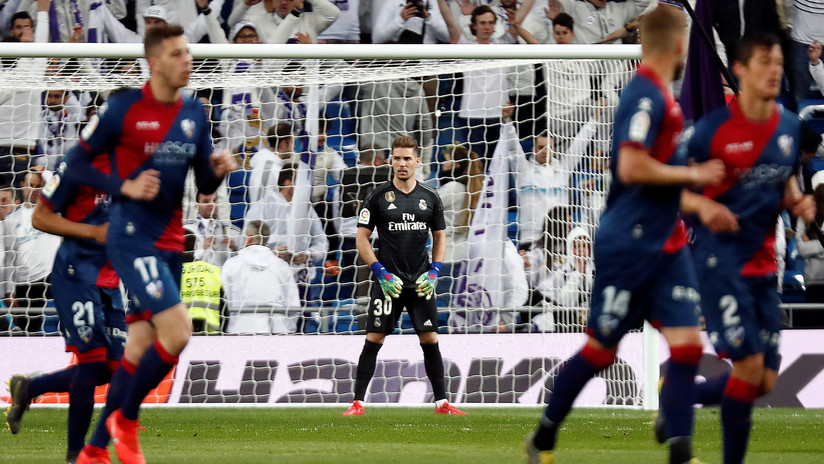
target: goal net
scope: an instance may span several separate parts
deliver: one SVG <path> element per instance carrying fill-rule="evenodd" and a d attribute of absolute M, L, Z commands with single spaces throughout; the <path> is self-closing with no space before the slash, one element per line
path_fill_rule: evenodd
<path fill-rule="evenodd" d="M 201 99 L 209 115 L 215 148 L 232 152 L 241 168 L 227 177 L 215 198 L 197 194 L 191 181 L 183 202 L 183 216 L 193 263 L 185 268 L 181 287 L 184 301 L 190 304 L 196 333 L 176 369 L 150 401 L 175 404 L 260 404 L 345 403 L 352 400 L 357 361 L 365 331 L 372 273 L 358 256 L 355 240 L 360 208 L 369 190 L 391 178 L 390 147 L 395 137 L 410 136 L 419 143 L 421 162 L 415 173 L 419 182 L 438 191 L 445 211 L 447 251 L 437 288 L 438 324 L 450 402 L 541 405 L 552 390 L 557 369 L 582 343 L 593 276 L 592 243 L 609 186 L 609 148 L 613 113 L 621 90 L 633 75 L 639 51 L 636 47 L 432 47 L 428 50 L 394 46 L 253 47 L 192 45 L 195 66 L 187 92 Z M 2 58 L 0 133 L 21 134 L 0 147 L 4 183 L 13 185 L 20 211 L 77 140 L 90 116 L 118 89 L 142 87 L 149 69 L 136 46 L 51 44 L 42 50 L 4 43 Z M 0 345 L 8 355 L 0 363 L 0 376 L 57 369 L 68 363 L 53 303 L 20 294 L 44 281 L 58 242 L 44 240 L 18 217 L 16 229 L 5 228 L 5 293 L 9 295 L 0 322 Z M 432 398 L 414 328 L 405 312 L 381 353 L 366 400 L 371 403 L 423 404 Z M 582 405 L 638 406 L 645 404 L 646 382 L 657 381 L 657 336 L 638 330 L 622 343 L 617 361 L 583 392 Z M 242 258 L 249 224 L 266 232 L 265 244 L 291 267 L 293 281 L 283 285 L 261 280 L 265 266 Z M 395 227 L 415 227 L 414 215 Z M 62 402 L 65 398 L 48 396 L 41 401 Z M 36 236 L 36 247 L 25 245 Z"/>

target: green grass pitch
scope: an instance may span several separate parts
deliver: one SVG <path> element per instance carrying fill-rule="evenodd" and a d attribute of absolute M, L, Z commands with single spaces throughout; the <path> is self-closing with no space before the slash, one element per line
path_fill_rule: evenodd
<path fill-rule="evenodd" d="M 341 410 L 324 408 L 287 409 L 145 409 L 142 414 L 142 424 L 148 429 L 140 435 L 148 463 L 415 463 L 525 463 L 522 447 L 523 437 L 536 425 L 541 409 L 487 409 L 469 406 L 467 416 L 436 416 L 431 409 L 370 408 L 366 415 L 361 417 L 340 417 Z M 666 462 L 666 448 L 654 443 L 651 432 L 651 413 L 631 410 L 582 409 L 573 411 L 559 437 L 558 463 L 637 464 Z M 758 409 L 755 413 L 748 463 L 776 463 L 811 464 L 824 462 L 824 410 L 808 411 L 796 409 Z M 34 464 L 64 462 L 67 410 L 55 409 L 31 409 L 24 418 L 22 430 L 18 435 L 0 431 L 0 462 Z M 698 458 L 709 464 L 721 463 L 718 409 L 697 410 L 694 447 Z"/>

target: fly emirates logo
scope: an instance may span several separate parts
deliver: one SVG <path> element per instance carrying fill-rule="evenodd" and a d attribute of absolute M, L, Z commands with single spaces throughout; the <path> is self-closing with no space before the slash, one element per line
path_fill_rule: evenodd
<path fill-rule="evenodd" d="M 403 222 L 388 222 L 389 231 L 407 231 L 428 230 L 428 226 L 425 222 L 417 221 L 415 214 L 409 213 L 402 213 L 402 218 Z"/>

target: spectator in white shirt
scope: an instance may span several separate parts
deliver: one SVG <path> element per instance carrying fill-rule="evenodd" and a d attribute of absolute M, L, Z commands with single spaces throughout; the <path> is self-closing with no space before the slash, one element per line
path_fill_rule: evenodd
<path fill-rule="evenodd" d="M 51 42 L 68 42 L 76 25 L 83 27 L 89 25 L 90 15 L 93 8 L 102 8 L 108 11 L 110 15 L 118 21 L 124 19 L 127 14 L 126 0 L 108 0 L 101 2 L 93 0 L 51 0 L 49 11 L 51 22 L 58 27 L 49 33 Z M 24 0 L 20 2 L 19 10 L 27 12 L 33 16 L 38 9 L 33 0 Z M 58 36 L 51 36 L 57 32 Z M 8 2 L 4 9 L 9 7 Z"/>
<path fill-rule="evenodd" d="M 202 261 L 221 267 L 241 246 L 241 232 L 239 228 L 233 225 L 229 221 L 221 220 L 218 216 L 218 195 L 197 193 L 197 217 L 192 221 L 187 221 L 185 228 L 192 232 L 196 238 L 194 252 L 194 261 Z"/>
<path fill-rule="evenodd" d="M 443 263 L 457 265 L 466 258 L 467 244 L 467 236 L 473 215 L 483 183 L 483 175 L 477 154 L 469 152 L 466 147 L 459 145 L 450 145 L 444 149 L 444 160 L 441 164 L 440 171 L 441 184 L 437 191 L 443 202 L 446 240 L 446 253 Z M 449 274 L 442 271 L 442 275 Z"/>
<path fill-rule="evenodd" d="M 331 0 L 340 11 L 340 16 L 325 30 L 318 37 L 318 43 L 327 44 L 355 44 L 361 42 L 360 9 L 360 0 Z M 368 3 L 372 0 L 364 0 Z"/>
<path fill-rule="evenodd" d="M 792 4 L 793 9 L 792 28 L 792 56 L 784 58 L 792 61 L 795 78 L 794 98 L 798 101 L 809 99 L 821 99 L 824 89 L 819 86 L 817 88 L 809 70 L 809 65 L 812 57 L 809 56 L 810 46 L 816 43 L 824 43 L 824 0 L 795 0 Z"/>
<path fill-rule="evenodd" d="M 646 0 L 611 1 L 605 0 L 548 0 L 548 6 L 545 10 L 546 16 L 550 21 L 554 21 L 557 15 L 562 12 L 569 14 L 574 20 L 579 43 L 588 44 L 598 43 L 609 36 L 623 35 L 636 29 L 637 19 L 655 9 L 658 5 L 658 1 Z"/>
<path fill-rule="evenodd" d="M 238 22 L 245 19 L 253 22 L 259 27 L 258 32 L 263 43 L 277 44 L 288 43 L 317 43 L 318 35 L 329 27 L 340 16 L 340 9 L 328 0 L 275 0 L 271 2 L 261 2 L 257 0 L 236 1 L 228 23 L 232 28 Z M 313 11 L 305 11 L 305 4 L 311 4 Z"/>
<path fill-rule="evenodd" d="M 221 271 L 221 278 L 230 313 L 229 319 L 226 329 L 227 333 L 249 333 L 266 334 L 293 333 L 297 331 L 300 302 L 298 288 L 289 264 L 273 254 L 272 250 L 264 245 L 269 239 L 269 227 L 259 219 L 247 222 L 245 229 L 245 247 L 227 261 Z M 256 310 L 253 312 L 242 312 L 238 310 Z"/>
<path fill-rule="evenodd" d="M 40 141 L 41 148 L 43 155 L 37 164 L 44 166 L 47 170 L 54 171 L 62 159 L 64 154 L 76 143 L 81 116 L 80 112 L 71 110 L 72 103 L 79 106 L 76 97 L 70 92 L 62 90 L 48 90 L 46 94 L 45 105 L 42 115 L 42 127 Z"/>
<path fill-rule="evenodd" d="M 375 16 L 372 38 L 374 43 L 389 43 L 426 44 L 445 43 L 449 41 L 449 34 L 437 1 L 433 0 L 388 0 L 378 7 Z"/>
<path fill-rule="evenodd" d="M 518 6 L 519 0 L 450 0 L 450 10 L 452 14 L 456 19 L 464 35 L 468 38 L 472 38 L 475 34 L 471 32 L 471 14 L 475 7 L 480 6 L 488 6 L 497 17 L 494 31 L 492 35 L 494 39 L 501 38 L 509 32 L 511 23 L 531 22 L 531 20 L 525 20 L 533 6 L 534 0 L 525 0 Z M 510 11 L 515 14 L 510 17 Z"/>
<path fill-rule="evenodd" d="M 5 218 L 3 222 L 5 255 L 4 260 L 5 291 L 6 297 L 11 299 L 13 306 L 26 309 L 27 315 L 15 317 L 15 325 L 21 329 L 30 333 L 42 331 L 42 310 L 50 296 L 50 285 L 48 280 L 61 238 L 53 235 L 47 234 L 33 227 L 32 218 L 35 204 L 45 183 L 41 171 L 31 171 L 24 176 L 21 189 L 22 204 Z"/>
<path fill-rule="evenodd" d="M 267 137 L 269 148 L 263 148 L 257 151 L 248 163 L 251 170 L 247 186 L 247 196 L 250 203 L 259 201 L 272 189 L 277 189 L 277 182 L 279 173 L 284 164 L 296 162 L 294 151 L 294 137 L 291 126 L 286 123 L 279 123 L 269 129 Z"/>
<path fill-rule="evenodd" d="M 485 171 L 500 135 L 503 107 L 510 104 L 509 99 L 508 69 L 496 69 L 464 72 L 464 83 L 459 114 L 459 125 L 463 128 L 467 128 L 467 139 L 471 145 L 471 150 L 478 153 L 483 162 Z M 466 39 L 446 4 L 446 0 L 439 0 L 439 4 L 449 31 L 451 43 L 471 44 L 516 43 L 519 27 L 511 27 L 508 32 L 499 38 L 493 38 L 497 16 L 489 6 L 484 5 L 473 8 L 471 12 L 470 28 L 475 40 Z M 461 4 L 461 10 L 465 15 L 472 4 L 465 0 Z M 506 10 L 511 23 L 515 23 L 514 11 Z"/>
<path fill-rule="evenodd" d="M 268 225 L 271 232 L 267 245 L 275 251 L 278 257 L 290 263 L 301 291 L 301 299 L 305 303 L 308 295 L 309 285 L 315 275 L 318 266 L 324 262 L 329 246 L 321 221 L 313 208 L 298 211 L 293 201 L 295 169 L 290 166 L 284 166 L 278 176 L 278 189 L 269 191 L 261 200 L 251 205 L 245 216 L 245 221 L 260 220 Z M 308 237 L 297 235 L 294 229 L 297 219 L 308 219 L 305 217 L 299 218 L 297 214 L 303 214 L 307 214 L 310 223 Z"/>
<path fill-rule="evenodd" d="M 36 155 L 38 139 L 40 135 L 41 107 L 41 91 L 23 90 L 7 94 L 0 104 L 0 184 L 19 186 L 24 174 L 33 162 L 32 157 Z M 35 23 L 27 12 L 21 11 L 12 16 L 11 41 L 44 43 L 48 41 L 48 14 L 49 0 L 38 0 L 38 11 Z M 35 80 L 42 79 L 46 69 L 46 58 L 28 59 L 21 58 L 8 67 L 4 62 L 4 69 L 10 72 L 24 72 Z"/>

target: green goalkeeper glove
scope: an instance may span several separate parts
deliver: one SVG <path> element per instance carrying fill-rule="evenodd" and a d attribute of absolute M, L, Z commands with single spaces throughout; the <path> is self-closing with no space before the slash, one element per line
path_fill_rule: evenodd
<path fill-rule="evenodd" d="M 416 292 L 419 297 L 423 297 L 427 300 L 431 299 L 435 289 L 435 281 L 439 274 L 442 266 L 442 262 L 434 262 L 429 271 L 421 275 L 416 281 Z"/>
<path fill-rule="evenodd" d="M 403 283 L 401 279 L 395 275 L 387 271 L 383 265 L 376 261 L 371 266 L 371 270 L 376 277 L 383 293 L 385 297 L 395 298 L 399 297 L 403 288 Z"/>

